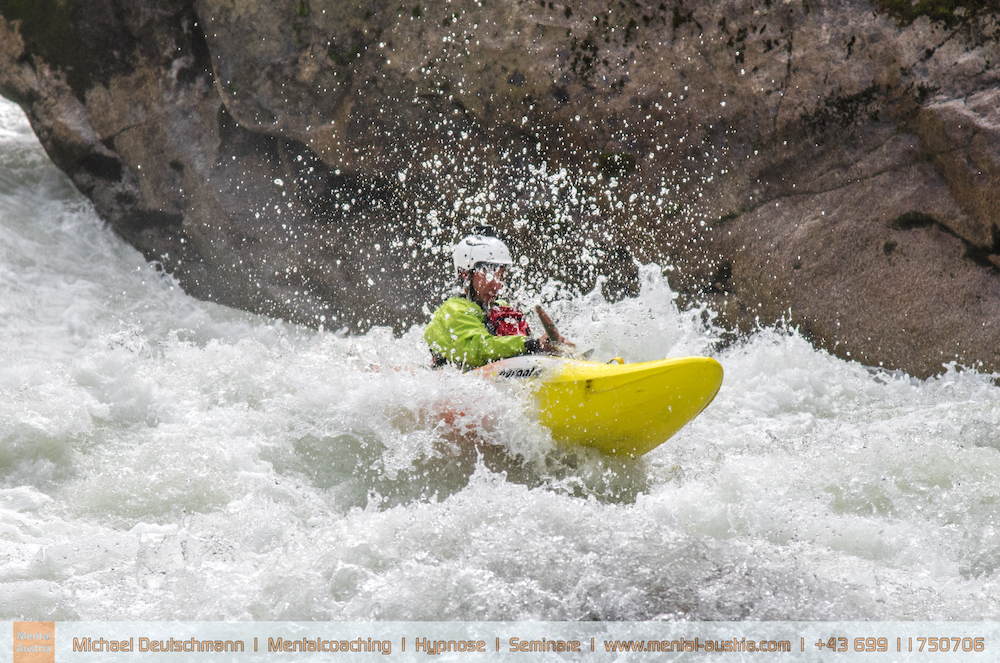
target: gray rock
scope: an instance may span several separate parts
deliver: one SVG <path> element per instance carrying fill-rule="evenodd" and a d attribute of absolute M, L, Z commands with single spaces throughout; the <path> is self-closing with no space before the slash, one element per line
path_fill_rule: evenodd
<path fill-rule="evenodd" d="M 895 3 L 720 0 L 700 3 L 439 1 L 398 5 L 311 0 L 131 0 L 41 0 L 33 5 L 0 1 L 0 92 L 23 106 L 46 149 L 116 231 L 175 276 L 195 296 L 304 323 L 358 329 L 420 321 L 448 285 L 447 247 L 476 221 L 492 221 L 531 262 L 520 276 L 530 284 L 552 276 L 588 290 L 605 271 L 604 290 L 611 299 L 634 294 L 635 260 L 671 263 L 670 282 L 686 302 L 707 301 L 732 330 L 785 320 L 837 355 L 919 376 L 933 375 L 948 361 L 998 371 L 1000 233 L 998 223 L 1000 53 L 997 22 L 985 3 L 966 2 L 955 12 L 926 2 L 901 14 Z"/>

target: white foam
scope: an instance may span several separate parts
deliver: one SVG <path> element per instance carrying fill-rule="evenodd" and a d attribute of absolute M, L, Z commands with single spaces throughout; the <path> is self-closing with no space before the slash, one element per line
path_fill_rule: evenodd
<path fill-rule="evenodd" d="M 797 334 L 768 329 L 718 351 L 719 334 L 700 311 L 681 312 L 659 266 L 644 266 L 639 298 L 611 304 L 596 293 L 556 301 L 549 309 L 565 334 L 600 358 L 621 355 L 632 361 L 687 354 L 714 354 L 727 375 L 719 397 L 695 422 L 640 462 L 616 461 L 582 449 L 558 449 L 535 420 L 526 394 L 499 388 L 453 370 L 430 372 L 419 326 L 398 339 L 380 328 L 356 337 L 303 329 L 191 299 L 108 231 L 33 143 L 0 137 L 0 557 L 0 605 L 31 618 L 114 619 L 913 619 L 998 618 L 996 501 L 1000 491 L 1000 393 L 989 376 L 954 369 L 928 382 L 866 368 L 815 350 Z M 21 136 L 25 125 L 10 129 L 11 106 L 0 104 L 3 127 Z"/>

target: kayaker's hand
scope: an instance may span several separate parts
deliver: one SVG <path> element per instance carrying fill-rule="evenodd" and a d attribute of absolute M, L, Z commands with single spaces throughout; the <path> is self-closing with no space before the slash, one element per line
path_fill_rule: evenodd
<path fill-rule="evenodd" d="M 550 339 L 547 333 L 544 333 L 539 339 L 540 346 L 543 352 L 551 354 L 557 353 L 566 348 L 575 349 L 575 344 L 566 340 L 566 338 L 560 335 L 558 340 L 554 342 Z"/>

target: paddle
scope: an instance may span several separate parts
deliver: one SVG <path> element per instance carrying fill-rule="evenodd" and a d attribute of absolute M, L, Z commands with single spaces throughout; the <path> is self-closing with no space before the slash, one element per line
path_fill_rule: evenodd
<path fill-rule="evenodd" d="M 540 305 L 536 305 L 535 310 L 539 317 L 543 328 L 553 349 L 560 353 L 567 349 L 571 351 L 575 351 L 575 345 L 564 338 L 558 331 L 552 320 Z M 565 349 L 561 346 L 569 346 Z"/>

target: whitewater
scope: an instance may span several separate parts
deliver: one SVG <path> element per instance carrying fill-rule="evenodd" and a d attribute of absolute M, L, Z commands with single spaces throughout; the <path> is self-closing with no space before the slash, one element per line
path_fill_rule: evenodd
<path fill-rule="evenodd" d="M 100 222 L 89 203 L 48 160 L 17 106 L 0 104 L 0 614 L 12 620 L 1000 620 L 998 505 L 1000 501 L 1000 392 L 993 376 L 953 366 L 928 381 L 864 366 L 813 348 L 793 330 L 767 328 L 726 344 L 705 310 L 679 311 L 667 266 L 645 265 L 639 297 L 608 304 L 599 291 L 557 299 L 549 306 L 563 333 L 604 360 L 619 354 L 629 362 L 687 355 L 713 355 L 725 368 L 725 382 L 715 402 L 679 434 L 640 460 L 611 459 L 585 449 L 557 447 L 533 416 L 529 394 L 447 370 L 431 372 L 420 326 L 398 337 L 383 328 L 361 335 L 300 327 L 193 299 Z"/>

